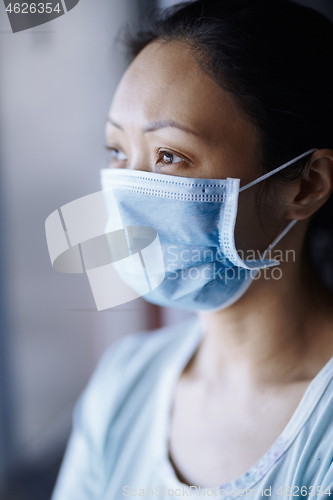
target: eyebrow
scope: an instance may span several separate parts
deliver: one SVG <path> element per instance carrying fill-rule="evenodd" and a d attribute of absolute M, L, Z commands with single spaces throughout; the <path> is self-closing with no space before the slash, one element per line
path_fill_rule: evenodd
<path fill-rule="evenodd" d="M 153 122 L 141 129 L 143 133 L 147 133 L 155 131 L 164 128 L 176 128 L 191 134 L 198 136 L 198 133 L 191 129 L 179 123 L 172 120 L 165 120 L 161 121 Z M 119 129 L 123 131 L 123 127 L 120 124 L 116 122 L 110 117 L 108 117 L 107 122 Z"/>

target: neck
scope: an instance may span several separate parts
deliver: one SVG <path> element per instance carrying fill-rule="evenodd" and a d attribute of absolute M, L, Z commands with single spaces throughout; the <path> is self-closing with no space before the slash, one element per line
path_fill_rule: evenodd
<path fill-rule="evenodd" d="M 313 274 L 306 258 L 300 258 L 300 251 L 296 262 L 284 262 L 280 264 L 282 275 L 281 279 L 273 279 L 268 268 L 266 278 L 262 276 L 251 284 L 245 295 L 233 305 L 224 310 L 213 313 L 199 313 L 206 333 L 195 358 L 195 371 L 216 380 L 222 372 L 236 373 L 257 385 L 270 384 L 294 379 L 313 378 L 333 354 L 326 348 L 332 325 L 332 310 L 326 308 L 327 294 Z M 314 300 L 313 289 L 318 300 Z"/>

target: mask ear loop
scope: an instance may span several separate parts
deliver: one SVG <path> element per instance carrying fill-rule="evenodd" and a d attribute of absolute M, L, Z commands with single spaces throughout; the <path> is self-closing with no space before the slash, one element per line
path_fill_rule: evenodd
<path fill-rule="evenodd" d="M 239 191 L 240 192 L 268 178 L 283 169 L 299 160 L 313 152 L 317 151 L 317 147 L 308 151 L 297 157 L 286 163 L 267 173 L 263 175 L 251 182 L 240 188 Z"/>
<path fill-rule="evenodd" d="M 293 220 L 292 220 L 280 234 L 280 235 L 275 238 L 274 240 L 267 248 L 263 253 L 261 257 L 261 259 L 265 259 L 266 256 L 272 248 L 274 248 L 276 245 L 289 231 L 297 222 L 297 220 L 295 219 Z"/>
<path fill-rule="evenodd" d="M 313 148 L 299 156 L 282 165 L 271 171 L 263 175 L 251 182 L 240 188 L 239 191 L 240 192 L 268 178 L 283 169 L 317 150 L 317 148 Z M 271 249 L 275 247 L 275 246 L 289 231 L 296 223 L 298 221 L 295 219 L 290 222 L 282 232 L 274 240 L 267 248 L 262 254 L 261 259 L 264 259 Z M 275 262 L 279 263 L 278 261 Z"/>

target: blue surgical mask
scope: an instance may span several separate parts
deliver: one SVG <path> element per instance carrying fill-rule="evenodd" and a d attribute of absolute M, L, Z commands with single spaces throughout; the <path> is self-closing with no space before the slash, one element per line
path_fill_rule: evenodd
<path fill-rule="evenodd" d="M 242 260 L 236 249 L 234 234 L 238 205 L 238 196 L 240 192 L 260 182 L 316 150 L 312 149 L 240 188 L 240 180 L 235 178 L 215 179 L 188 178 L 134 170 L 118 169 L 102 169 L 101 174 L 101 181 L 107 206 L 108 192 L 112 192 L 124 227 L 133 227 L 137 226 L 151 228 L 157 232 L 163 257 L 165 275 L 158 286 L 151 283 L 150 291 L 143 296 L 148 301 L 162 306 L 179 308 L 190 311 L 211 311 L 224 309 L 237 301 L 245 292 L 260 269 L 278 265 L 280 261 L 265 258 L 268 253 L 296 222 L 294 219 L 269 246 L 261 256 L 254 260 Z M 122 266 L 118 271 L 120 276 L 132 289 L 141 294 L 141 287 L 138 277 L 133 269 Z M 162 275 L 152 256 L 145 263 L 148 280 Z M 140 241 L 136 241 L 134 232 L 128 244 L 132 253 L 136 252 L 136 246 L 142 248 L 142 231 L 140 231 Z M 110 213 L 110 225 L 104 232 L 112 231 L 112 213 Z"/>

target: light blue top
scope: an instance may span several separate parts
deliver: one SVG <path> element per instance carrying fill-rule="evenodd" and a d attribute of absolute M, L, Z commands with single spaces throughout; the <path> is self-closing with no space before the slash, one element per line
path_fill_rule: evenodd
<path fill-rule="evenodd" d="M 194 497 L 248 497 L 258 499 L 270 495 L 273 499 L 291 498 L 329 498 L 333 491 L 333 358 L 328 362 L 311 382 L 293 416 L 280 436 L 263 457 L 247 472 L 235 480 L 214 489 L 192 489 L 178 480 L 168 459 L 168 429 L 175 385 L 181 372 L 196 349 L 203 335 L 203 329 L 199 320 L 195 317 L 177 325 L 160 329 L 154 332 L 135 333 L 115 342 L 103 356 L 86 389 L 76 405 L 73 429 L 52 500 L 119 500 L 126 497 L 179 499 Z"/>

